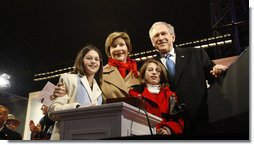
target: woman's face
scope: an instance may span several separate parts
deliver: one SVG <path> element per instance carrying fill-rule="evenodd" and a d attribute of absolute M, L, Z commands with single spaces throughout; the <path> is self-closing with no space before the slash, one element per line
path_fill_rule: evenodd
<path fill-rule="evenodd" d="M 127 61 L 128 53 L 128 48 L 124 39 L 120 38 L 117 38 L 112 44 L 109 49 L 110 49 L 110 54 L 112 58 L 117 60 L 121 62 L 125 62 Z"/>
<path fill-rule="evenodd" d="M 99 70 L 100 64 L 100 58 L 98 53 L 94 50 L 90 50 L 84 57 L 83 60 L 84 70 L 87 75 L 95 75 L 95 73 Z"/>
<path fill-rule="evenodd" d="M 147 84 L 156 85 L 158 85 L 160 82 L 161 68 L 156 64 L 152 62 L 148 64 L 145 72 L 145 80 Z"/>

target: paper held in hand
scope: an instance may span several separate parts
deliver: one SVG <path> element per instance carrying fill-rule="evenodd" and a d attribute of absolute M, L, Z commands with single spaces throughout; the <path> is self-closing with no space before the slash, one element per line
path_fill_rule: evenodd
<path fill-rule="evenodd" d="M 39 102 L 47 106 L 48 106 L 52 103 L 52 99 L 51 101 L 50 97 L 54 92 L 56 86 L 52 83 L 48 81 L 47 83 L 42 90 L 39 95 L 37 99 Z"/>

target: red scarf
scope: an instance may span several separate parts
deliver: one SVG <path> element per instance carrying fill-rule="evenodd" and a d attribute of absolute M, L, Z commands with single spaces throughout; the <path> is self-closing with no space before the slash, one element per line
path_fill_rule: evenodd
<path fill-rule="evenodd" d="M 119 60 L 113 59 L 110 57 L 108 60 L 108 64 L 111 66 L 117 67 L 117 68 L 119 71 L 122 77 L 125 78 L 126 74 L 126 71 L 129 71 L 135 74 L 134 75 L 137 79 L 138 75 L 137 66 L 136 61 L 135 61 L 128 57 L 127 60 L 127 62 L 126 63 L 118 61 Z"/>

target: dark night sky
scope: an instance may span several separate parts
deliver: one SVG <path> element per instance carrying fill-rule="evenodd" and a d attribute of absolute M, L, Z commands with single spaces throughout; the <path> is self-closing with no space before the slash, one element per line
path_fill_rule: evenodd
<path fill-rule="evenodd" d="M 41 90 L 41 84 L 31 84 L 34 74 L 40 72 L 44 72 L 57 67 L 66 65 L 71 66 L 79 49 L 86 44 L 91 43 L 97 45 L 104 55 L 104 43 L 108 34 L 114 31 L 126 31 L 130 36 L 133 46 L 135 52 L 149 50 L 153 49 L 148 35 L 148 31 L 151 25 L 156 21 L 165 21 L 170 23 L 175 26 L 176 36 L 176 43 L 180 43 L 199 39 L 211 36 L 210 7 L 209 0 L 181 0 L 177 1 L 165 0 L 94 0 L 2 0 L 0 3 L 0 62 L 0 73 L 5 71 L 12 75 L 13 84 L 11 89 L 5 91 L 26 97 L 29 92 Z M 106 54 L 103 60 L 107 60 Z"/>

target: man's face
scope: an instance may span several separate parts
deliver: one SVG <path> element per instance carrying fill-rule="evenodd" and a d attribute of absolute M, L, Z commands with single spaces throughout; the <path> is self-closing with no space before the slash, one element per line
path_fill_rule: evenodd
<path fill-rule="evenodd" d="M 9 120 L 5 123 L 8 128 L 14 131 L 16 130 L 15 122 L 11 121 L 10 122 Z"/>
<path fill-rule="evenodd" d="M 169 52 L 173 47 L 173 43 L 175 42 L 175 35 L 170 33 L 169 30 L 169 29 L 166 25 L 160 24 L 155 26 L 154 26 L 152 30 L 151 41 L 152 41 L 152 45 L 157 49 L 158 49 L 161 54 L 165 54 Z"/>
<path fill-rule="evenodd" d="M 2 126 L 8 118 L 8 114 L 5 109 L 0 107 L 0 126 Z"/>

